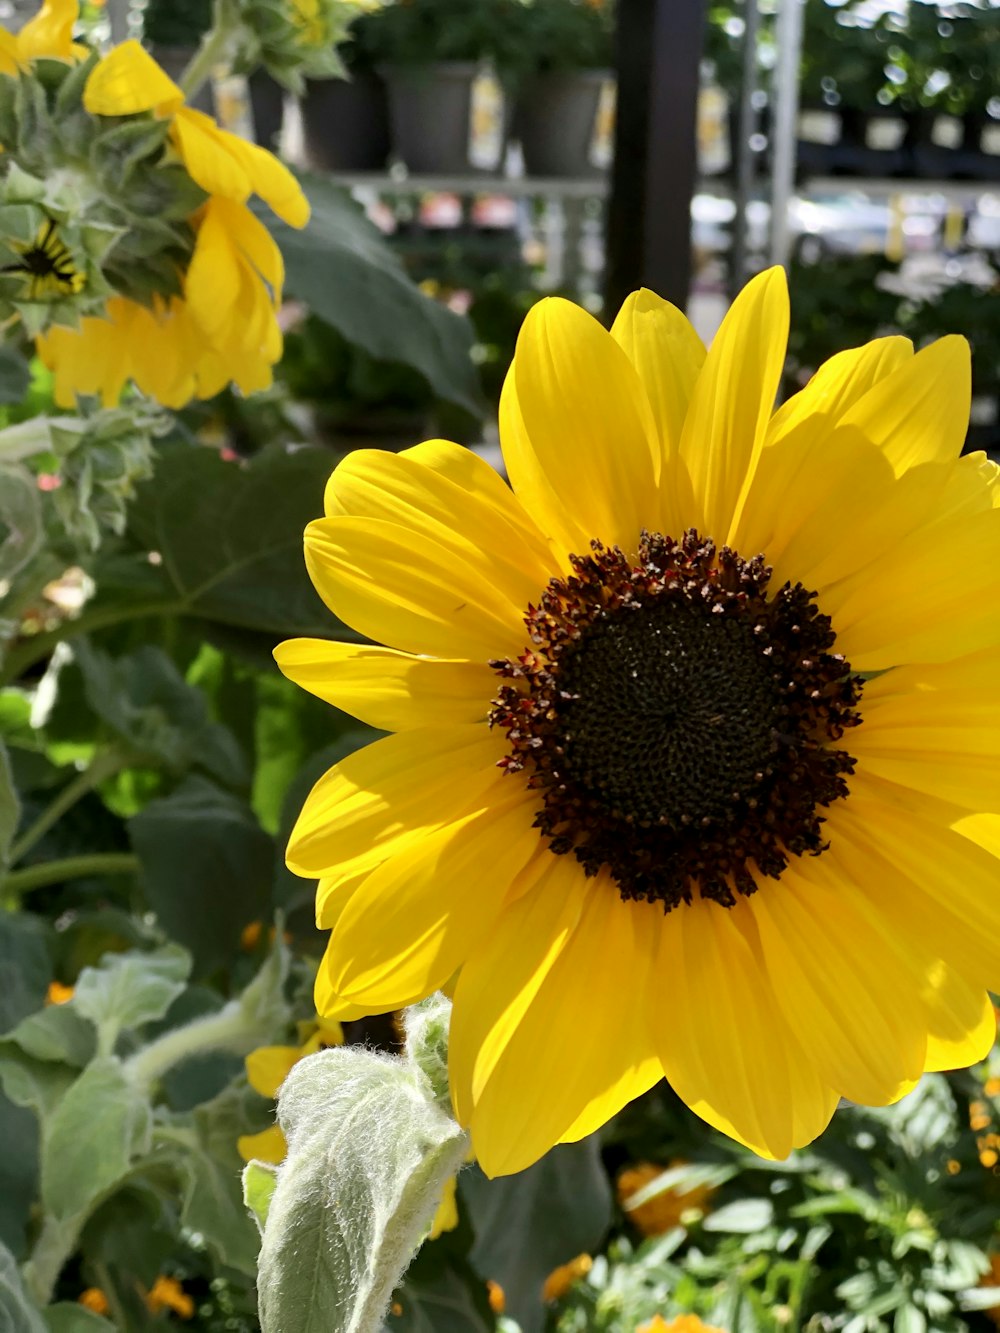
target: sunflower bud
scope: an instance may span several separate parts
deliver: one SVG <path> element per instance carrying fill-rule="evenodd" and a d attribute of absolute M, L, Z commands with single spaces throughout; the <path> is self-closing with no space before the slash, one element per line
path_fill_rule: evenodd
<path fill-rule="evenodd" d="M 336 49 L 346 38 L 351 22 L 368 7 L 361 0 L 245 0 L 241 7 L 240 17 L 242 24 L 237 68 L 248 72 L 262 64 L 274 78 L 296 93 L 303 92 L 305 78 L 325 78 L 343 76 L 346 71 Z"/>

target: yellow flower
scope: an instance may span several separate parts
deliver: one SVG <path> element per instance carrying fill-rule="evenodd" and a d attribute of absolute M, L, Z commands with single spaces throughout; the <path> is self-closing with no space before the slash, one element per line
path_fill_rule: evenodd
<path fill-rule="evenodd" d="M 90 1287 L 81 1292 L 77 1299 L 77 1303 L 96 1314 L 103 1316 L 109 1312 L 110 1306 L 106 1295 L 100 1288 Z"/>
<path fill-rule="evenodd" d="M 841 1096 L 871 1106 L 895 1102 L 927 1071 L 964 1067 L 985 1057 L 996 1031 L 986 987 L 1000 987 L 1000 933 L 981 928 L 1000 891 L 1000 521 L 996 467 L 980 453 L 961 457 L 970 403 L 969 350 L 963 338 L 947 337 L 916 353 L 905 338 L 883 338 L 830 359 L 806 387 L 774 414 L 789 319 L 784 273 L 770 269 L 739 295 L 707 353 L 682 313 L 647 291 L 629 298 L 610 332 L 572 303 L 548 298 L 527 315 L 501 401 L 501 440 L 513 491 L 475 453 L 436 439 L 399 454 L 355 450 L 332 473 L 323 517 L 306 529 L 306 566 L 336 616 L 383 647 L 306 639 L 280 645 L 275 657 L 290 679 L 390 735 L 344 760 L 316 783 L 289 840 L 288 866 L 318 881 L 317 923 L 332 933 L 315 985 L 319 1013 L 346 1002 L 380 1012 L 413 1002 L 457 975 L 449 1040 L 453 1106 L 487 1175 L 522 1170 L 556 1143 L 584 1137 L 664 1076 L 698 1116 L 767 1157 L 782 1158 L 823 1131 Z"/>
<path fill-rule="evenodd" d="M 711 1186 L 700 1185 L 684 1191 L 674 1188 L 665 1189 L 643 1202 L 632 1203 L 633 1198 L 666 1172 L 688 1164 L 676 1158 L 666 1167 L 649 1162 L 639 1163 L 620 1172 L 615 1183 L 619 1203 L 631 1221 L 644 1236 L 660 1235 L 681 1223 L 682 1215 L 691 1210 L 706 1211 L 708 1203 L 715 1191 Z"/>
<path fill-rule="evenodd" d="M 655 1315 L 653 1319 L 637 1327 L 636 1333 L 724 1333 L 724 1330 L 704 1324 L 697 1316 L 690 1314 L 684 1314 L 675 1318 L 668 1323 L 659 1315 Z"/>
<path fill-rule="evenodd" d="M 593 1266 L 593 1260 L 589 1254 L 581 1254 L 567 1263 L 556 1268 L 545 1279 L 542 1291 L 542 1298 L 545 1303 L 553 1303 L 564 1298 L 574 1283 L 587 1275 Z"/>
<path fill-rule="evenodd" d="M 53 979 L 49 984 L 44 1002 L 48 1005 L 60 1005 L 66 1003 L 72 999 L 74 994 L 74 987 L 65 985 Z"/>
<path fill-rule="evenodd" d="M 281 254 L 269 232 L 246 205 L 255 192 L 288 224 L 301 228 L 309 219 L 309 205 L 294 176 L 271 153 L 218 127 L 210 116 L 184 105 L 183 93 L 136 41 L 127 41 L 116 47 L 94 67 L 84 91 L 84 107 L 95 116 L 123 116 L 150 112 L 170 120 L 171 144 L 189 174 L 210 197 L 190 221 L 196 232 L 194 251 L 182 280 L 183 294 L 156 298 L 150 308 L 119 295 L 108 300 L 103 316 L 84 318 L 77 329 L 55 327 L 36 340 L 40 358 L 54 373 L 56 402 L 72 407 L 78 394 L 99 394 L 105 405 L 114 405 L 127 381 L 168 407 L 179 408 L 193 398 L 212 397 L 232 382 L 246 395 L 268 387 L 282 351 L 282 338 L 276 316 L 281 300 L 284 270 Z"/>
<path fill-rule="evenodd" d="M 195 1312 L 195 1303 L 191 1297 L 184 1292 L 182 1285 L 176 1278 L 161 1275 L 156 1278 L 153 1286 L 145 1298 L 147 1307 L 154 1316 L 165 1310 L 170 1310 L 184 1320 L 191 1319 Z"/>
<path fill-rule="evenodd" d="M 72 32 L 79 13 L 77 0 L 45 0 L 38 11 L 15 35 L 0 26 L 0 74 L 16 76 L 36 59 L 43 58 L 73 61 L 82 53 L 82 48 L 72 42 Z"/>
<path fill-rule="evenodd" d="M 343 1034 L 340 1022 L 319 1018 L 315 1022 L 301 1025 L 301 1045 L 260 1047 L 246 1057 L 245 1064 L 248 1082 L 253 1089 L 263 1097 L 273 1100 L 289 1072 L 299 1060 L 321 1049 L 342 1044 Z M 240 1136 L 237 1141 L 238 1150 L 245 1161 L 255 1160 L 276 1164 L 283 1160 L 287 1151 L 287 1143 L 280 1127 L 276 1124 L 258 1134 Z"/>

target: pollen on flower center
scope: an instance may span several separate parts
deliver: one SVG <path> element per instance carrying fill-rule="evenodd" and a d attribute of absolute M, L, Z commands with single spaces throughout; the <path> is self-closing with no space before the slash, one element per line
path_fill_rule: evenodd
<path fill-rule="evenodd" d="M 728 905 L 757 887 L 755 872 L 777 878 L 792 856 L 823 851 L 821 808 L 846 795 L 853 758 L 833 744 L 861 719 L 855 708 L 862 687 L 842 655 L 830 652 L 836 636 L 804 587 L 787 584 L 769 596 L 770 571 L 761 555 L 746 561 L 689 530 L 679 543 L 658 534 L 643 534 L 637 562 L 595 542 L 591 556 L 572 556 L 573 576 L 554 580 L 525 618 L 531 645 L 520 658 L 490 663 L 507 681 L 494 701 L 490 723 L 506 728 L 511 749 L 501 764 L 509 771 L 523 773 L 544 799 L 535 821 L 555 854 L 574 852 L 589 875 L 607 866 L 625 898 L 643 898 L 672 907 L 698 894 Z"/>

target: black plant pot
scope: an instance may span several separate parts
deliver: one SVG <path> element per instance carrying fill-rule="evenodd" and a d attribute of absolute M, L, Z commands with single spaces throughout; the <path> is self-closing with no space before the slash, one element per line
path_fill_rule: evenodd
<path fill-rule="evenodd" d="M 526 172 L 531 176 L 586 178 L 603 174 L 603 169 L 595 164 L 592 157 L 602 89 L 611 72 L 604 70 L 578 70 L 538 74 L 527 79 L 520 90 L 513 120 L 513 134 L 521 143 Z"/>
<path fill-rule="evenodd" d="M 841 110 L 842 135 L 834 156 L 834 174 L 840 174 L 871 177 L 903 176 L 907 174 L 908 153 L 903 149 L 908 127 L 898 111 L 885 108 L 863 108 L 843 106 Z"/>
<path fill-rule="evenodd" d="M 392 148 L 410 171 L 419 174 L 464 174 L 494 171 L 501 165 L 506 134 L 502 131 L 496 161 L 478 164 L 473 161 L 473 90 L 481 67 L 473 62 L 446 62 L 419 67 L 385 66 L 380 70 L 387 90 Z"/>
<path fill-rule="evenodd" d="M 270 75 L 265 70 L 257 70 L 249 78 L 248 85 L 253 118 L 255 139 L 258 144 L 272 150 L 277 149 L 284 121 L 285 89 Z"/>
<path fill-rule="evenodd" d="M 359 72 L 350 79 L 309 80 L 301 105 L 306 159 L 311 168 L 332 171 L 379 171 L 385 167 L 390 148 L 388 112 L 385 85 L 374 72 Z"/>

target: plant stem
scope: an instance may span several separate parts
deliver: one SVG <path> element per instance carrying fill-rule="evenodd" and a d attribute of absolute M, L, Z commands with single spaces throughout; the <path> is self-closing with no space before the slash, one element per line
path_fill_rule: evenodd
<path fill-rule="evenodd" d="M 67 880 L 99 875 L 116 875 L 134 873 L 140 871 L 141 865 L 138 857 L 130 853 L 94 853 L 75 856 L 44 863 L 13 872 L 6 876 L 2 886 L 5 894 L 19 895 L 32 890 Z"/>
<path fill-rule="evenodd" d="M 127 1328 L 127 1315 L 108 1265 L 104 1262 L 94 1262 L 94 1269 L 100 1289 L 107 1299 L 111 1314 L 118 1329 L 123 1330 Z"/>
<path fill-rule="evenodd" d="M 127 765 L 127 757 L 118 749 L 110 748 L 97 753 L 86 768 L 65 786 L 36 820 L 13 844 L 10 851 L 10 862 L 15 863 L 21 859 L 74 804 L 95 787 Z"/>
<path fill-rule="evenodd" d="M 179 85 L 188 102 L 192 101 L 203 85 L 210 77 L 215 66 L 226 61 L 231 43 L 239 26 L 238 12 L 230 0 L 216 0 L 212 27 L 204 36 L 200 46 L 179 80 Z"/>
<path fill-rule="evenodd" d="M 49 1303 L 58 1277 L 75 1248 L 88 1213 L 82 1213 L 61 1221 L 47 1213 L 30 1257 L 24 1268 L 25 1286 L 38 1305 L 43 1307 Z"/>
<path fill-rule="evenodd" d="M 212 1050 L 230 1050 L 236 1053 L 246 1053 L 269 1034 L 244 1010 L 239 1000 L 232 1000 L 218 1011 L 200 1018 L 185 1026 L 167 1032 L 139 1051 L 125 1062 L 125 1070 L 142 1086 L 150 1086 L 169 1070 L 189 1057 Z"/>

